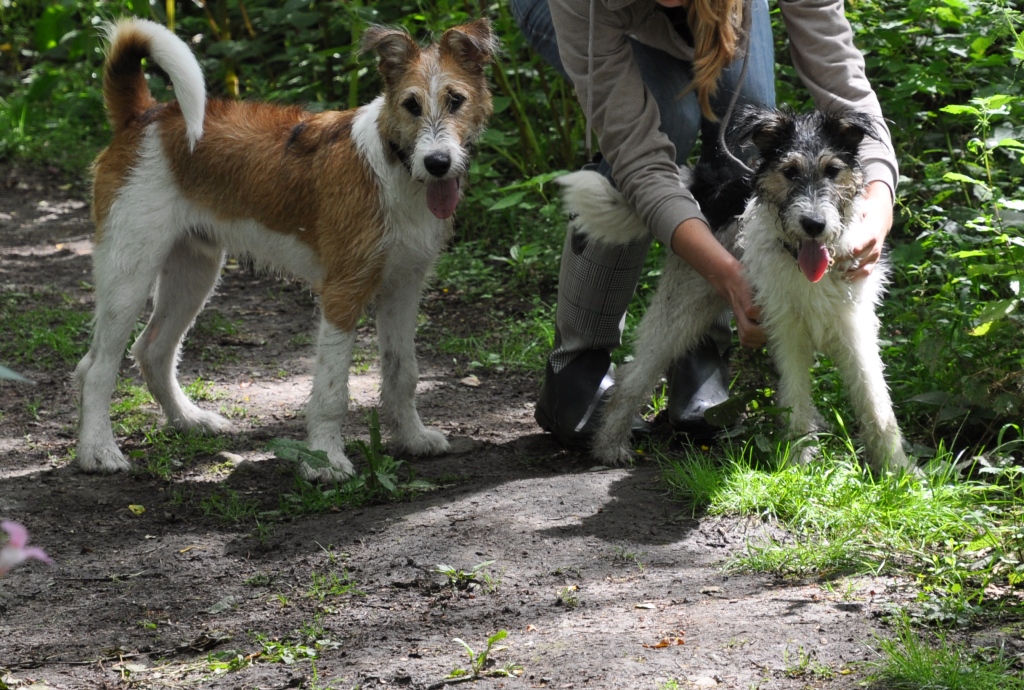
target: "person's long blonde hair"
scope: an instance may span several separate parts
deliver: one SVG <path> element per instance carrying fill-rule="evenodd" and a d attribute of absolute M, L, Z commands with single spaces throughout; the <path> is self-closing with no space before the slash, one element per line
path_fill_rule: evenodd
<path fill-rule="evenodd" d="M 718 120 L 711 108 L 711 99 L 716 92 L 721 73 L 736 57 L 742 32 L 744 0 L 690 0 L 688 4 L 688 20 L 694 39 L 693 81 L 687 91 L 695 91 L 703 114 L 708 120 Z"/>

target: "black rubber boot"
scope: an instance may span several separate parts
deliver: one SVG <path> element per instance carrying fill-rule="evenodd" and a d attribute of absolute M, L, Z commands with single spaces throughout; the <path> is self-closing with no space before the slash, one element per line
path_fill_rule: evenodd
<path fill-rule="evenodd" d="M 535 419 L 542 429 L 554 435 L 563 446 L 575 449 L 586 449 L 597 428 L 600 410 L 614 381 L 610 353 L 600 349 L 583 352 L 555 374 L 549 361 L 546 368 L 545 377 L 535 410 Z M 648 424 L 638 415 L 632 429 L 634 436 L 647 434 Z"/>
<path fill-rule="evenodd" d="M 727 359 L 721 353 L 718 346 L 711 337 L 705 337 L 693 352 L 673 362 L 667 375 L 668 391 L 667 415 L 673 432 L 696 438 L 709 438 L 726 428 L 708 423 L 704 415 L 707 410 L 728 400 L 730 375 Z"/>

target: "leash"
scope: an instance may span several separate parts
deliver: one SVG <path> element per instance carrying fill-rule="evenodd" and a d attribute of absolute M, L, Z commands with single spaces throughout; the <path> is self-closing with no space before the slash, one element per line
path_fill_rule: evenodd
<path fill-rule="evenodd" d="M 754 175 L 754 171 L 741 160 L 733 154 L 726 144 L 725 137 L 729 121 L 733 114 L 742 87 L 747 75 L 749 64 L 750 35 L 752 23 L 752 0 L 744 0 L 743 14 L 741 28 L 744 33 L 744 43 L 743 47 L 744 53 L 741 70 L 733 93 L 719 126 L 718 137 L 718 144 L 727 157 L 747 175 Z"/>

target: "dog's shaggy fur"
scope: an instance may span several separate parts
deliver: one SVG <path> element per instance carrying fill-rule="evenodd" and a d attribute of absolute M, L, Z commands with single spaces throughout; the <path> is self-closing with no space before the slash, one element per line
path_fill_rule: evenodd
<path fill-rule="evenodd" d="M 796 114 L 779 110 L 747 109 L 740 114 L 731 136 L 736 140 L 750 138 L 760 153 L 754 178 L 718 183 L 701 170 L 688 185 L 701 203 L 721 242 L 741 260 L 761 311 L 770 350 L 780 376 L 778 404 L 789 409 L 788 432 L 794 443 L 806 440 L 824 424 L 813 405 L 810 374 L 816 349 L 829 356 L 839 369 L 859 420 L 868 464 L 875 471 L 909 466 L 885 381 L 878 345 L 879 320 L 874 312 L 886 284 L 887 264 L 882 260 L 867 278 L 853 281 L 843 278 L 850 262 L 833 258 L 850 256 L 850 228 L 860 221 L 863 178 L 856 153 L 864 136 L 876 136 L 870 117 L 855 112 Z M 692 349 L 728 303 L 685 261 L 670 254 L 653 300 L 638 329 L 634 361 L 622 367 L 606 403 L 591 451 L 605 465 L 618 465 L 631 459 L 628 430 L 639 406 L 671 361 Z M 580 229 L 598 242 L 625 243 L 649 232 L 617 191 L 597 172 L 579 172 L 560 178 L 567 212 L 577 214 Z M 805 444 L 798 453 L 804 463 L 814 457 L 814 447 Z"/>
<path fill-rule="evenodd" d="M 176 369 L 182 338 L 214 288 L 226 251 L 250 256 L 257 264 L 307 280 L 319 296 L 322 315 L 313 388 L 306 415 L 310 448 L 327 452 L 330 468 L 301 467 L 308 479 L 335 480 L 354 472 L 345 454 L 342 426 L 348 403 L 348 376 L 357 320 L 374 300 L 382 361 L 381 411 L 397 449 L 414 454 L 435 454 L 449 449 L 444 435 L 421 424 L 414 398 L 418 377 L 414 341 L 419 298 L 424 280 L 449 237 L 473 147 L 493 109 L 484 69 L 498 47 L 487 20 L 479 20 L 447 30 L 437 43 L 421 49 L 404 31 L 374 26 L 364 34 L 362 48 L 376 53 L 386 89 L 380 97 L 358 110 L 318 113 L 263 103 L 207 100 L 200 66 L 186 44 L 160 25 L 139 19 L 112 25 L 104 77 L 104 95 L 115 138 L 96 160 L 94 188 L 96 313 L 92 346 L 75 371 L 81 394 L 81 421 L 76 463 L 81 470 L 108 473 L 130 468 L 115 441 L 108 412 L 124 346 L 151 292 L 154 313 L 131 350 L 150 390 L 172 427 L 217 432 L 229 429 L 229 421 L 190 402 L 176 382 Z M 151 97 L 142 69 L 143 58 L 156 62 L 171 78 L 178 101 L 161 105 Z"/>

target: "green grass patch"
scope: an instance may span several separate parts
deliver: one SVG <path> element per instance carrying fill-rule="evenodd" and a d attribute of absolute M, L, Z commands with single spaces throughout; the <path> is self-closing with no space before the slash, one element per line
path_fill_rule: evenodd
<path fill-rule="evenodd" d="M 525 314 L 510 315 L 497 311 L 488 315 L 491 325 L 470 335 L 451 335 L 441 338 L 433 347 L 440 353 L 452 355 L 465 361 L 469 369 L 483 368 L 498 371 L 543 371 L 548 356 L 553 345 L 554 331 L 554 308 L 537 300 L 532 310 Z"/>
<path fill-rule="evenodd" d="M 169 428 L 158 428 L 154 425 L 143 432 L 143 438 L 140 444 L 127 454 L 140 462 L 142 471 L 160 479 L 170 479 L 175 472 L 192 464 L 200 458 L 212 457 L 229 447 L 230 439 L 220 436 L 213 436 L 179 431 Z"/>
<path fill-rule="evenodd" d="M 1006 655 L 1003 649 L 969 649 L 949 639 L 946 633 L 935 633 L 935 642 L 929 643 L 913 630 L 909 622 L 905 618 L 897 623 L 895 637 L 888 639 L 881 639 L 877 642 L 883 658 L 872 664 L 873 670 L 868 687 L 875 690 L 1024 690 L 1024 680 L 1015 666 L 1014 659 Z"/>
<path fill-rule="evenodd" d="M 69 295 L 62 293 L 34 293 L 6 292 L 0 294 L 0 323 L 4 325 L 5 336 L 0 342 L 0 361 L 14 366 L 29 366 L 38 370 L 48 370 L 64 368 L 76 364 L 88 349 L 90 314 L 82 309 Z"/>
<path fill-rule="evenodd" d="M 206 517 L 214 517 L 226 523 L 234 524 L 246 519 L 253 518 L 259 513 L 260 507 L 259 502 L 253 499 L 246 499 L 233 490 L 222 487 L 219 491 L 204 498 L 200 502 L 200 509 Z"/>
<path fill-rule="evenodd" d="M 347 595 L 364 595 L 357 587 L 357 583 L 347 570 L 342 569 L 340 576 L 337 572 L 331 571 L 323 572 L 313 571 L 310 586 L 306 593 L 307 597 L 322 602 L 329 597 L 337 597 Z"/>
<path fill-rule="evenodd" d="M 936 620 L 958 620 L 983 611 L 988 604 L 1000 604 L 998 593 L 1019 585 L 1024 577 L 1024 515 L 1023 468 L 978 466 L 980 479 L 960 477 L 948 452 L 932 462 L 926 481 L 906 476 L 872 477 L 849 452 L 848 441 L 833 440 L 823 445 L 821 461 L 805 466 L 785 462 L 788 450 L 784 445 L 766 454 L 753 443 L 727 448 L 718 458 L 693 450 L 677 458 L 654 452 L 662 466 L 664 479 L 675 495 L 699 510 L 716 515 L 757 516 L 783 527 L 786 535 L 749 542 L 744 553 L 733 559 L 728 567 L 733 570 L 828 578 L 849 574 L 901 574 L 915 578 L 920 586 L 919 615 Z"/>

